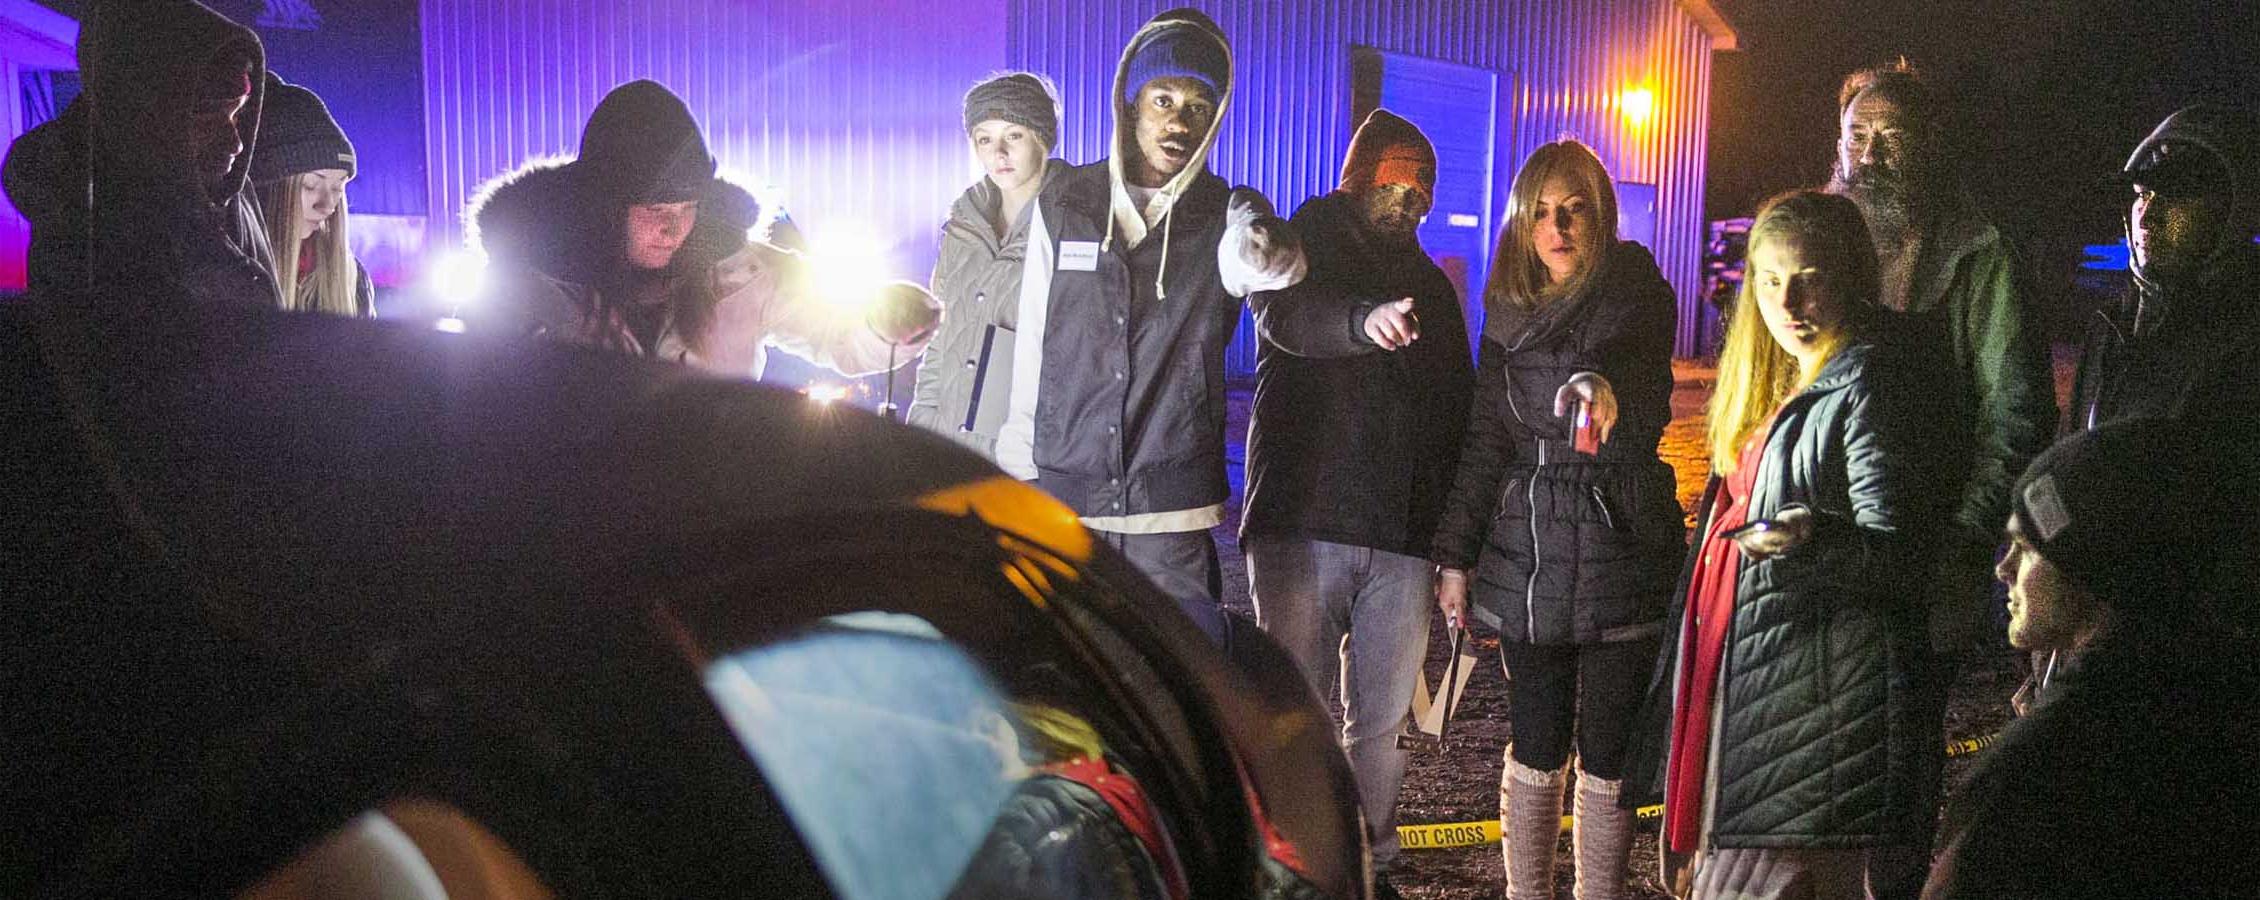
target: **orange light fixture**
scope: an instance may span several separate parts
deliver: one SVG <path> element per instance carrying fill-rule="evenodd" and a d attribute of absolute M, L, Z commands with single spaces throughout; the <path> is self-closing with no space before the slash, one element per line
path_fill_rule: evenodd
<path fill-rule="evenodd" d="M 1618 99 L 1618 105 L 1626 123 L 1633 127 L 1641 127 L 1647 125 L 1654 115 L 1656 99 L 1653 91 L 1645 87 L 1634 87 L 1623 90 Z"/>

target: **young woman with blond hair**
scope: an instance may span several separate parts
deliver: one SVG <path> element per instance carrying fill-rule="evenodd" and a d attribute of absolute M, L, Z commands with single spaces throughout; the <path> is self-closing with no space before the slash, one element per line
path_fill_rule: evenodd
<path fill-rule="evenodd" d="M 1438 567 L 1438 607 L 1454 625 L 1468 615 L 1499 632 L 1502 662 L 1513 685 L 1508 708 L 1512 732 L 1501 780 L 1503 843 L 1509 900 L 1552 896 L 1552 869 L 1573 740 L 1577 765 L 1575 853 L 1578 898 L 1624 897 L 1633 821 L 1617 802 L 1629 732 L 1657 652 L 1657 639 L 1685 536 L 1672 471 L 1656 454 L 1670 411 L 1674 297 L 1648 250 L 1617 238 L 1616 200 L 1609 174 L 1591 150 L 1572 140 L 1541 146 L 1518 173 L 1493 259 L 1471 425 L 1431 554 Z M 1589 421 L 1590 441 L 1579 441 L 1579 420 Z"/>
<path fill-rule="evenodd" d="M 1927 651 L 1922 579 L 1950 522 L 1951 413 L 1931 407 L 1952 392 L 1929 388 L 1897 325 L 1877 302 L 1877 262 L 1860 210 L 1845 198 L 1803 190 L 1770 200 L 1754 220 L 1744 285 L 1734 307 L 1709 409 L 1707 446 L 1713 471 L 1698 516 L 1698 537 L 1673 605 L 1641 732 L 1669 756 L 1630 767 L 1663 795 L 1667 882 L 1690 878 L 1694 898 L 1861 897 L 1871 851 L 1905 845 L 1936 822 L 1936 796 L 1924 797 L 1914 772 L 1939 748 L 1918 725 L 1912 683 Z"/>
<path fill-rule="evenodd" d="M 363 317 L 375 315 L 372 281 L 348 247 L 346 185 L 356 174 L 355 151 L 318 96 L 308 90 L 269 75 L 260 135 L 250 170 L 276 261 L 277 281 L 284 309 Z"/>

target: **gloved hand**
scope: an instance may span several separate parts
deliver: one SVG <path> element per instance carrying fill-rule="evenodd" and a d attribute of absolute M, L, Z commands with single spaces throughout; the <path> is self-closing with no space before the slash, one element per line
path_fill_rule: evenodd
<path fill-rule="evenodd" d="M 1225 234 L 1219 248 L 1220 273 L 1227 285 L 1243 288 L 1240 292 L 1280 290 L 1300 282 L 1307 273 L 1307 265 L 1299 238 L 1289 223 L 1279 217 L 1261 193 L 1244 188 L 1234 190 L 1228 199 Z"/>
<path fill-rule="evenodd" d="M 930 338 L 940 323 L 943 310 L 939 301 L 919 285 L 904 280 L 882 285 L 866 316 L 868 326 L 883 339 L 898 346 L 921 343 Z"/>

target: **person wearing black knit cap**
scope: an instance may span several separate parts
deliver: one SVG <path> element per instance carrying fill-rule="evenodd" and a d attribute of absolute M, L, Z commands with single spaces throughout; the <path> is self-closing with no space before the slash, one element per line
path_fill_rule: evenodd
<path fill-rule="evenodd" d="M 759 378 L 771 344 L 850 376 L 880 372 L 920 354 L 939 319 L 939 305 L 922 289 L 882 291 L 862 316 L 826 308 L 810 289 L 802 258 L 759 238 L 769 216 L 750 192 L 721 178 L 697 122 L 683 101 L 657 82 L 637 80 L 612 89 L 589 115 L 577 157 L 568 162 L 536 160 L 483 186 L 465 214 L 471 245 L 489 261 L 490 285 L 457 314 L 471 331 L 535 337 L 677 362 L 737 377 Z"/>
<path fill-rule="evenodd" d="M 251 176 L 275 255 L 283 309 L 365 317 L 375 315 L 373 285 L 348 245 L 346 185 L 357 173 L 355 150 L 318 95 L 269 73 L 261 143 L 251 163 Z"/>
<path fill-rule="evenodd" d="M 2201 424 L 2137 417 L 2069 436 L 2036 459 L 2014 488 L 2010 549 L 1996 571 L 2011 595 L 2010 638 L 2019 648 L 2065 655 L 2033 711 L 2006 730 L 1948 808 L 1945 845 L 1923 894 L 1927 898 L 2249 897 L 2260 880 L 2260 820 L 2248 812 L 2260 802 L 2260 782 L 2251 772 L 2260 751 L 2260 670 L 2247 643 L 2208 610 L 2225 583 L 2211 575 L 2238 547 L 2227 521 L 2238 462 L 2211 440 Z"/>

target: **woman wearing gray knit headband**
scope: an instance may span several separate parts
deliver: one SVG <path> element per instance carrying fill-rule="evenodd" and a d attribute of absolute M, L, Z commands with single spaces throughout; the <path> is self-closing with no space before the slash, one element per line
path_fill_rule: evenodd
<path fill-rule="evenodd" d="M 1022 263 L 1037 197 L 1046 182 L 1067 167 L 1046 159 L 1056 141 L 1061 113 L 1054 86 L 1037 74 L 1011 73 L 993 77 L 973 87 L 964 98 L 963 121 L 971 151 L 985 174 L 953 204 L 930 287 L 944 307 L 943 323 L 918 371 L 907 421 L 950 436 L 992 458 L 1011 395 L 1013 349 L 1018 328 Z"/>

